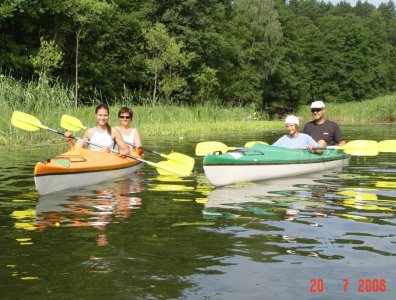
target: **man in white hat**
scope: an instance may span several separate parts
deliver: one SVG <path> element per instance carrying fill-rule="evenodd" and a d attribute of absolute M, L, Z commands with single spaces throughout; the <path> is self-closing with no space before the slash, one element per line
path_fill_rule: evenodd
<path fill-rule="evenodd" d="M 311 112 L 314 119 L 306 124 L 303 130 L 304 133 L 310 135 L 321 147 L 325 147 L 329 145 L 335 145 L 344 146 L 346 143 L 344 138 L 339 127 L 335 122 L 325 119 L 325 105 L 323 101 L 314 101 L 311 105 Z"/>
<path fill-rule="evenodd" d="M 290 115 L 285 118 L 286 129 L 288 133 L 277 140 L 273 145 L 274 146 L 284 147 L 289 148 L 307 148 L 308 151 L 320 154 L 324 153 L 322 149 L 314 149 L 321 146 L 310 136 L 306 134 L 299 132 L 299 120 L 295 115 Z"/>

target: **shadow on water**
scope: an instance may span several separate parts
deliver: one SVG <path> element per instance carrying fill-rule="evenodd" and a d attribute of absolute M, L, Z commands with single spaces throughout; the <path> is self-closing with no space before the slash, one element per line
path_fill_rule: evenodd
<path fill-rule="evenodd" d="M 180 178 L 158 176 L 153 168 L 146 166 L 134 176 L 80 189 L 39 197 L 34 188 L 32 173 L 35 162 L 60 151 L 53 148 L 29 149 L 30 156 L 8 155 L 6 150 L 1 153 L 0 209 L 0 227 L 2 231 L 0 263 L 0 287 L 3 299 L 28 298 L 169 299 L 238 299 L 244 297 L 253 299 L 279 299 L 372 299 L 373 293 L 358 293 L 358 280 L 363 278 L 374 279 L 384 278 L 387 282 L 387 293 L 375 293 L 375 299 L 390 299 L 396 293 L 394 281 L 396 271 L 390 267 L 395 255 L 396 159 L 395 154 L 383 154 L 373 157 L 353 157 L 347 168 L 326 174 L 240 184 L 216 189 L 209 185 L 203 174 L 201 158 L 197 158 L 196 172 L 192 177 Z M 231 145 L 241 145 L 250 140 L 271 140 L 278 133 L 266 133 L 265 136 L 238 137 L 232 136 L 213 138 Z M 172 144 L 172 150 L 193 155 L 193 141 Z M 325 292 L 320 294 L 310 291 L 310 281 L 319 277 L 325 281 Z M 346 132 L 349 140 L 360 134 L 357 128 Z M 349 290 L 344 293 L 343 278 L 350 280 Z M 160 141 L 148 142 L 147 146 L 159 149 Z M 147 157 L 156 162 L 156 157 Z"/>

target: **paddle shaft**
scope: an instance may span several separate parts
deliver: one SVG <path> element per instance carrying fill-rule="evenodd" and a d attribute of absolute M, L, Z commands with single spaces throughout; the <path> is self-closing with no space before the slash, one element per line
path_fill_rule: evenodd
<path fill-rule="evenodd" d="M 341 146 L 329 146 L 325 147 L 315 147 L 312 149 L 317 150 L 332 150 L 347 151 L 359 149 L 357 146 L 356 148 Z M 375 147 L 367 147 L 365 148 L 371 150 L 373 150 L 377 148 Z M 365 147 L 360 147 L 364 149 Z"/>
<path fill-rule="evenodd" d="M 340 151 L 344 150 L 342 148 L 338 148 L 338 146 L 328 146 L 326 147 L 313 147 L 313 150 L 340 150 L 338 151 L 342 150 Z M 300 148 L 303 149 L 307 149 L 305 148 Z"/>
<path fill-rule="evenodd" d="M 70 135 L 69 137 L 74 139 L 83 141 L 91 145 L 95 146 L 99 148 L 103 148 L 105 146 L 98 144 L 94 143 L 90 141 L 77 137 L 73 135 Z M 141 158 L 128 154 L 122 154 L 126 156 L 134 159 L 145 163 L 149 164 L 152 163 Z M 64 136 L 64 133 L 60 131 L 47 127 L 45 128 L 50 131 L 58 134 Z M 120 154 L 120 152 L 114 149 L 109 149 L 111 152 L 115 153 Z"/>
<path fill-rule="evenodd" d="M 128 154 L 122 154 L 118 151 L 114 149 L 110 148 L 108 149 L 113 153 L 115 153 L 123 155 L 127 157 L 132 158 L 136 160 L 140 161 L 156 168 L 159 168 L 168 171 L 168 172 L 184 176 L 187 174 L 182 174 L 182 173 L 170 168 L 161 165 L 161 166 L 156 163 L 151 162 L 141 158 Z M 81 138 L 70 135 L 70 137 L 75 139 L 77 140 L 81 140 L 87 143 L 100 148 L 103 148 L 104 146 L 97 144 Z"/>
<path fill-rule="evenodd" d="M 128 145 L 136 148 L 140 148 L 144 150 L 145 151 L 161 156 L 161 153 L 158 152 L 154 150 L 141 146 L 136 146 L 136 145 L 131 143 L 125 142 Z"/>
<path fill-rule="evenodd" d="M 151 165 L 153 163 L 144 159 L 128 154 L 122 154 L 118 151 L 114 149 L 109 148 L 110 151 L 114 153 L 120 154 L 134 159 Z M 77 137 L 73 135 L 70 135 L 69 137 L 74 139 L 83 141 L 89 144 L 97 147 L 102 148 L 105 146 L 98 144 L 97 144 L 87 140 Z M 61 132 L 54 129 L 48 128 L 48 130 L 52 131 L 61 135 L 63 135 L 65 134 Z M 174 172 L 173 170 L 172 172 Z"/>

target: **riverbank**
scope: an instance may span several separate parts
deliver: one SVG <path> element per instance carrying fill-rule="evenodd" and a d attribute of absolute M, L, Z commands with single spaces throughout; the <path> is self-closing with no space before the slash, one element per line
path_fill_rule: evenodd
<path fill-rule="evenodd" d="M 134 112 L 133 125 L 139 128 L 141 135 L 154 138 L 166 136 L 173 139 L 188 137 L 204 138 L 215 133 L 229 133 L 234 132 L 245 133 L 251 133 L 283 129 L 283 120 L 269 120 L 267 114 L 258 112 L 252 107 L 236 107 L 232 108 L 201 106 L 190 107 L 182 106 L 135 106 L 127 101 L 111 107 L 110 125 L 118 125 L 117 112 L 120 107 L 125 105 L 133 108 Z M 7 80 L 3 77 L 0 81 L 0 108 L 2 112 L 2 118 L 0 118 L 0 144 L 19 144 L 40 141 L 60 140 L 60 136 L 44 130 L 37 132 L 29 132 L 11 126 L 11 118 L 13 111 L 19 110 L 37 117 L 43 124 L 54 129 L 63 130 L 59 124 L 62 114 L 68 114 L 80 119 L 86 127 L 94 126 L 94 108 L 99 101 L 94 100 L 92 106 L 73 108 L 73 91 L 62 85 L 58 84 L 50 86 L 44 83 L 25 85 L 19 82 Z M 396 118 L 396 94 L 359 102 L 355 102 L 339 104 L 333 103 L 327 103 L 326 112 L 327 117 L 342 124 L 384 123 L 395 122 Z M 311 115 L 308 104 L 298 110 L 295 114 L 301 118 L 302 123 L 311 120 Z"/>
<path fill-rule="evenodd" d="M 372 99 L 359 102 L 338 103 L 326 103 L 326 117 L 342 124 L 377 123 L 392 123 L 396 122 L 396 93 L 389 95 L 383 96 Z M 307 122 L 311 117 L 311 115 L 308 104 L 306 107 L 302 107 L 298 110 L 297 115 Z"/>

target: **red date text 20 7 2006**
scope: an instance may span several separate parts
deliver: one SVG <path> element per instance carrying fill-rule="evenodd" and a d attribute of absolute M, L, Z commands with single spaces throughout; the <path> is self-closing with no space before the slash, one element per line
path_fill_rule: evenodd
<path fill-rule="evenodd" d="M 357 285 L 356 289 L 358 293 L 382 293 L 386 292 L 386 280 L 382 278 L 383 279 L 371 278 L 367 278 L 365 279 L 361 278 L 357 280 Z M 325 282 L 323 278 L 311 278 L 310 281 L 310 293 L 321 293 L 325 292 Z M 346 278 L 342 278 L 342 282 L 344 293 L 348 293 L 351 289 L 350 284 L 350 280 Z"/>

